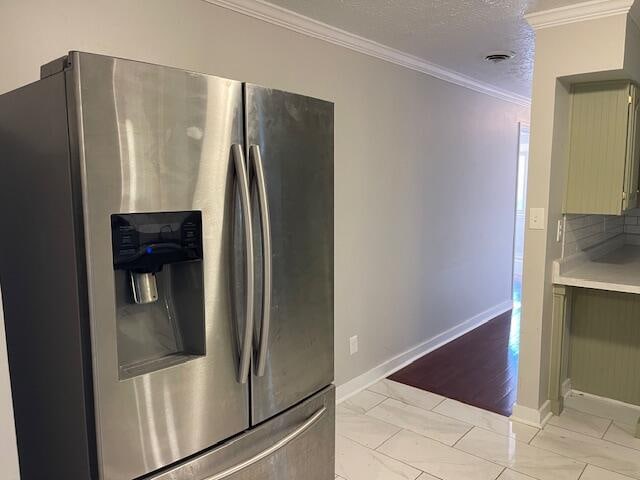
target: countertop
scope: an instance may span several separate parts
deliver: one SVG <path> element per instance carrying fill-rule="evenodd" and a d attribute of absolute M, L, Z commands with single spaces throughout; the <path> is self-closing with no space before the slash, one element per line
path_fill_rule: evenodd
<path fill-rule="evenodd" d="M 624 244 L 609 251 L 603 250 L 601 255 L 582 255 L 575 258 L 558 260 L 554 262 L 553 273 L 553 283 L 563 285 L 603 290 L 640 294 L 640 245 Z"/>

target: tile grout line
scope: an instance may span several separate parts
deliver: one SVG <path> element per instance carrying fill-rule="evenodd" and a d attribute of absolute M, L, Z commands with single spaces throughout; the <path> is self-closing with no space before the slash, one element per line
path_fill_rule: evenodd
<path fill-rule="evenodd" d="M 363 447 L 368 448 L 374 450 L 380 446 L 388 440 L 399 433 L 403 428 L 397 425 L 379 419 L 373 416 L 366 413 L 363 414 L 358 412 L 354 412 L 353 410 L 349 410 L 352 415 L 356 417 L 363 417 L 369 420 L 381 423 L 390 427 L 398 430 L 390 436 L 383 440 L 381 444 L 374 448 L 373 449 L 370 447 L 361 443 L 361 442 L 343 434 L 336 432 L 336 434 L 342 437 L 352 441 Z M 336 415 L 336 431 L 338 427 L 339 420 Z M 376 407 L 373 407 L 371 410 Z"/>
<path fill-rule="evenodd" d="M 601 439 L 604 441 L 615 446 L 621 447 L 633 450 L 640 452 L 640 449 L 635 447 L 631 447 L 622 443 L 613 441 L 606 439 Z"/>
<path fill-rule="evenodd" d="M 402 464 L 420 472 L 416 478 L 420 477 L 424 473 L 434 476 L 430 473 L 424 470 L 423 470 L 403 461 L 376 449 L 375 452 L 385 457 Z M 386 443 L 392 440 L 392 438 L 398 435 L 404 431 L 411 433 L 415 433 L 408 430 L 402 429 L 395 434 L 377 448 L 380 448 Z M 432 440 L 436 441 L 433 438 Z M 418 435 L 420 434 L 415 434 Z M 424 437 L 427 438 L 429 437 Z M 435 477 L 438 478 L 440 477 Z"/>
<path fill-rule="evenodd" d="M 604 437 L 609 430 L 613 423 L 613 422 L 612 418 L 607 426 L 607 427 L 599 438 L 606 441 Z"/>
<path fill-rule="evenodd" d="M 640 452 L 640 448 L 627 445 L 617 441 L 607 439 L 603 437 L 602 440 L 604 441 L 618 446 L 627 448 L 638 451 Z M 605 437 L 611 427 L 615 425 L 615 421 L 613 421 L 611 426 L 609 428 L 605 433 Z M 635 439 L 635 436 L 631 438 Z M 619 428 L 621 427 L 616 427 Z"/>
<path fill-rule="evenodd" d="M 408 403 L 407 401 L 394 397 L 390 397 L 380 393 L 380 395 L 386 396 L 385 400 L 376 405 L 376 407 L 388 400 L 394 400 L 404 404 L 411 407 L 418 408 L 425 411 L 431 411 L 448 399 L 447 397 L 443 397 L 440 395 L 429 392 L 423 391 L 431 395 L 433 395 L 442 398 L 434 406 L 428 409 L 414 404 Z M 373 391 L 372 391 L 374 393 L 378 393 Z M 437 411 L 433 413 L 438 413 Z"/>
<path fill-rule="evenodd" d="M 627 479 L 632 480 L 638 477 L 630 477 L 629 475 L 625 474 L 596 465 L 587 462 L 587 466 L 591 466 L 622 477 L 626 480 Z M 586 466 L 585 469 L 586 471 Z"/>
<path fill-rule="evenodd" d="M 453 448 L 455 448 L 458 443 L 471 432 L 474 428 L 479 428 L 475 426 L 472 426 L 469 430 L 462 435 L 453 445 L 450 446 Z"/>
<path fill-rule="evenodd" d="M 401 463 L 417 470 L 422 470 L 378 450 L 395 437 L 404 431 L 408 432 L 438 443 L 466 454 L 501 467 L 502 469 L 497 478 L 498 478 L 509 468 L 493 461 L 465 451 L 456 447 L 459 443 L 472 432 L 475 428 L 519 442 L 530 445 L 531 447 L 550 452 L 565 458 L 584 464 L 582 471 L 579 478 L 583 476 L 587 466 L 592 464 L 577 459 L 540 446 L 532 445 L 532 443 L 543 431 L 543 429 L 538 429 L 534 436 L 527 442 L 522 441 L 510 435 L 505 435 L 487 428 L 435 411 L 436 408 L 444 403 L 448 398 L 444 397 L 436 404 L 429 409 L 410 404 L 396 398 L 387 396 L 376 392 L 372 392 L 385 397 L 385 398 L 367 410 L 365 410 L 365 415 L 386 424 L 399 429 L 400 430 L 392 435 L 375 448 L 371 448 L 361 444 L 354 440 L 348 438 L 364 448 L 374 451 L 388 458 Z M 462 435 L 454 444 L 450 445 L 436 439 L 382 420 L 367 414 L 375 408 L 388 400 L 394 400 L 404 405 L 422 410 L 426 412 L 430 412 L 455 421 L 470 426 L 469 430 Z M 601 436 L 590 435 L 557 425 L 551 425 L 558 429 L 608 443 L 612 445 L 617 445 L 628 449 L 637 450 L 632 447 L 608 440 L 604 438 L 615 423 L 613 420 L 603 417 L 597 418 L 604 418 L 609 421 L 606 428 Z M 601 467 L 597 467 L 615 474 L 621 473 Z M 506 421 L 513 422 L 506 417 L 505 417 Z M 430 472 L 422 472 L 433 476 Z"/>
<path fill-rule="evenodd" d="M 416 408 L 425 412 L 430 412 L 434 414 L 453 421 L 460 424 L 461 426 L 468 427 L 468 430 L 461 436 L 464 436 L 472 430 L 476 425 L 454 418 L 447 416 L 435 411 L 422 409 L 421 407 L 417 407 L 413 405 L 407 404 L 396 399 L 392 398 L 389 400 L 393 400 L 403 404 L 404 405 L 409 407 Z M 410 429 L 385 420 L 381 420 L 374 416 L 367 413 L 366 416 L 379 421 L 390 425 L 419 435 L 425 438 L 437 441 L 451 447 L 457 443 L 462 437 L 454 442 L 454 444 L 450 445 L 434 438 L 420 433 Z"/>
<path fill-rule="evenodd" d="M 390 398 L 385 395 L 381 394 L 377 394 L 383 397 L 384 397 L 381 401 L 377 403 L 370 408 L 365 410 L 365 414 L 372 410 L 383 403 Z M 375 393 L 377 392 L 373 392 L 371 393 Z"/>
<path fill-rule="evenodd" d="M 528 441 L 520 440 L 515 436 L 507 435 L 500 433 L 482 426 L 474 425 L 473 427 L 483 431 L 486 432 L 519 442 L 523 444 L 529 444 L 530 441 L 537 436 L 539 432 L 536 432 L 536 433 L 532 439 Z"/>
<path fill-rule="evenodd" d="M 544 426 L 542 429 L 541 427 L 532 438 L 527 442 L 524 442 L 531 446 L 535 446 L 533 445 L 532 444 L 533 440 L 537 438 L 544 429 Z"/>
<path fill-rule="evenodd" d="M 367 413 L 359 415 L 368 419 L 382 423 L 391 427 L 396 428 L 401 430 L 405 428 L 403 427 L 387 421 L 386 420 L 382 420 L 372 415 L 370 415 L 367 411 Z M 393 434 L 397 434 L 397 432 Z"/>
<path fill-rule="evenodd" d="M 597 437 L 579 432 L 563 427 L 555 425 L 551 425 L 552 427 L 577 435 L 581 435 L 588 438 L 588 439 L 597 440 L 604 442 L 613 446 L 617 446 L 632 450 L 638 450 L 638 449 L 631 447 L 615 442 L 611 441 L 607 439 Z M 544 430 L 547 431 L 549 430 Z"/>
<path fill-rule="evenodd" d="M 475 456 L 486 461 L 491 461 L 491 463 L 496 463 L 489 460 L 469 453 L 456 447 L 460 441 L 462 441 L 474 428 L 507 438 L 517 442 L 523 443 L 535 448 L 556 454 L 565 458 L 582 463 L 587 463 L 572 457 L 561 454 L 557 452 L 540 447 L 532 444 L 533 441 L 543 432 L 544 428 L 538 429 L 534 436 L 530 440 L 526 441 L 518 440 L 517 437 L 502 434 L 493 430 L 464 421 L 458 418 L 443 414 L 434 410 L 436 408 L 447 400 L 453 400 L 445 397 L 436 405 L 430 410 L 429 410 L 404 402 L 393 397 L 386 397 L 388 398 L 376 405 L 379 406 L 387 400 L 394 400 L 410 407 L 418 408 L 425 411 L 431 411 L 431 412 L 461 423 L 470 426 L 469 430 L 451 445 L 449 445 L 436 439 L 405 428 L 392 423 L 377 419 L 377 417 L 370 416 L 375 419 L 401 429 L 401 431 L 405 430 L 423 437 L 437 442 L 450 447 L 467 454 Z M 598 437 L 586 434 L 556 425 L 551 425 L 557 428 L 580 435 L 583 435 L 597 440 L 601 440 L 613 444 L 628 448 L 634 448 L 607 440 L 602 437 Z M 614 421 L 603 417 L 597 417 L 611 421 L 605 432 L 608 431 Z M 390 437 L 375 449 L 380 447 L 400 432 L 398 432 L 391 437 Z M 477 407 L 469 406 L 471 408 L 478 408 L 478 409 L 489 413 L 493 413 Z M 504 417 L 507 421 L 511 421 L 508 417 Z M 620 472 L 612 472 L 616 474 Z"/>
<path fill-rule="evenodd" d="M 584 461 L 550 449 L 535 445 L 531 445 L 532 447 L 537 448 L 544 451 L 553 453 L 560 456 L 564 457 L 579 463 L 583 463 L 587 465 L 591 465 L 598 468 L 620 475 L 624 477 L 628 475 L 619 471 L 611 470 L 595 464 Z M 565 428 L 552 425 L 556 428 L 560 429 L 570 433 L 581 435 L 588 437 L 594 440 L 599 440 L 612 445 L 621 447 L 626 448 L 632 450 L 636 450 L 636 449 L 602 439 L 599 439 L 595 437 L 591 437 Z"/>
<path fill-rule="evenodd" d="M 351 411 L 354 415 L 367 417 L 385 424 L 400 429 L 373 449 L 347 437 L 341 436 L 370 451 L 375 452 L 383 456 L 420 472 L 414 480 L 420 477 L 423 473 L 438 478 L 434 475 L 385 453 L 378 450 L 402 433 L 406 432 L 428 440 L 486 462 L 497 466 L 501 468 L 496 480 L 506 472 L 509 467 L 458 448 L 459 443 L 467 437 L 475 429 L 503 437 L 516 442 L 529 445 L 533 448 L 552 453 L 561 457 L 583 464 L 582 470 L 577 480 L 583 479 L 589 465 L 617 475 L 625 476 L 625 474 L 615 470 L 611 470 L 554 450 L 533 444 L 533 442 L 540 439 L 542 433 L 548 432 L 548 428 L 538 429 L 531 439 L 525 442 L 513 436 L 501 433 L 465 420 L 436 411 L 436 409 L 449 399 L 431 392 L 423 391 L 427 394 L 440 396 L 440 400 L 428 409 L 412 404 L 400 399 L 366 389 L 384 398 L 367 409 L 363 409 L 364 413 Z M 394 400 L 406 406 L 433 413 L 470 427 L 462 436 L 451 445 L 436 439 L 377 418 L 367 414 L 384 403 L 388 400 Z M 628 446 L 622 443 L 606 439 L 606 436 L 616 424 L 613 419 L 596 415 L 591 415 L 608 421 L 606 427 L 599 436 L 587 434 L 564 426 L 549 424 L 553 427 L 565 432 L 577 435 L 613 446 L 618 446 L 630 450 L 638 451 L 640 449 Z M 468 406 L 471 408 L 480 410 L 479 415 L 485 412 L 492 413 L 476 407 Z M 507 422 L 514 423 L 509 417 L 504 417 Z"/>
<path fill-rule="evenodd" d="M 443 398 L 441 400 L 429 410 L 435 413 L 440 413 L 434 411 L 435 409 L 436 408 L 445 402 L 449 398 L 438 395 Z M 434 394 L 432 395 L 436 395 L 438 394 Z M 430 392 L 428 393 L 433 393 L 431 392 Z"/>
<path fill-rule="evenodd" d="M 399 431 L 395 433 L 384 441 L 377 447 L 375 449 L 371 449 L 381 454 L 383 454 L 383 452 L 380 452 L 379 449 L 388 442 L 392 440 L 395 437 L 404 431 L 403 427 L 402 429 L 401 427 Z M 388 456 L 390 457 L 388 458 L 394 458 L 392 457 Z"/>
<path fill-rule="evenodd" d="M 443 446 L 454 449 L 458 452 L 462 453 L 485 462 L 490 463 L 499 467 L 506 468 L 505 466 L 497 463 L 493 461 L 472 453 L 470 453 L 442 442 L 438 440 L 412 431 L 407 429 L 402 428 L 402 430 L 393 436 L 398 435 L 403 432 L 406 432 L 410 434 L 413 434 L 428 440 L 433 441 Z M 413 468 L 417 468 L 382 452 L 378 450 L 380 448 L 386 443 L 390 441 L 394 437 L 391 437 L 380 446 L 375 451 L 387 457 L 400 462 Z M 422 472 L 432 475 L 431 473 L 424 471 Z M 469 432 L 468 432 L 462 436 L 466 436 Z"/>
<path fill-rule="evenodd" d="M 474 453 L 471 453 L 456 447 L 450 446 L 450 448 L 453 448 L 459 452 L 460 452 L 473 457 L 503 468 L 504 469 L 509 468 L 501 464 L 494 461 L 493 460 L 482 457 Z M 481 429 L 480 427 L 476 427 L 474 426 L 470 431 L 466 433 L 463 437 L 467 436 L 472 430 L 476 428 Z M 462 439 L 461 437 L 456 443 L 456 446 Z"/>
<path fill-rule="evenodd" d="M 576 408 L 569 407 L 565 407 L 565 411 L 567 409 L 574 412 L 577 412 L 584 415 L 593 417 L 609 421 L 613 421 L 613 419 L 612 418 L 601 415 L 596 414 L 585 411 L 580 410 Z"/>
<path fill-rule="evenodd" d="M 419 472 L 417 476 L 414 480 L 415 480 L 424 473 L 431 475 L 430 473 L 409 464 L 403 461 L 386 454 L 376 449 L 375 450 L 365 446 L 361 445 L 361 444 L 341 435 L 343 437 L 370 451 L 394 461 L 399 463 Z M 401 429 L 400 431 L 396 433 L 391 437 L 381 444 L 378 448 L 382 447 L 386 443 L 392 439 L 392 438 L 401 433 L 405 429 Z"/>
<path fill-rule="evenodd" d="M 587 437 L 598 440 L 604 440 L 603 435 L 605 434 L 601 434 L 601 436 L 597 436 L 593 434 L 589 434 L 582 431 L 578 431 L 570 428 L 566 426 L 562 426 L 555 424 L 547 424 L 552 427 L 561 429 L 569 432 Z"/>
<path fill-rule="evenodd" d="M 577 480 L 581 480 L 584 475 L 585 472 L 589 464 L 587 462 L 584 467 Z"/>
<path fill-rule="evenodd" d="M 405 406 L 418 409 L 425 412 L 430 412 L 436 415 L 449 419 L 467 426 L 476 426 L 463 420 L 443 414 L 432 409 L 434 409 L 446 400 L 446 398 L 440 402 L 431 409 L 427 409 L 411 404 L 405 402 L 396 398 L 390 397 L 384 401 L 374 407 L 364 414 L 377 419 L 378 418 L 371 415 L 368 415 L 371 411 L 380 406 L 388 400 L 397 401 L 395 402 L 401 403 Z"/>
<path fill-rule="evenodd" d="M 559 453 L 555 451 L 533 445 L 528 444 L 531 447 L 542 451 L 554 454 L 561 457 L 572 461 L 577 463 L 584 464 L 585 468 L 588 463 L 566 455 Z M 482 459 L 503 467 L 504 465 L 498 463 L 468 452 L 459 448 L 456 448 L 457 450 Z M 512 437 L 504 437 L 509 438 L 517 443 L 526 444 L 528 443 L 520 441 Z M 512 467 L 505 467 L 506 468 L 510 468 L 515 471 L 524 475 L 528 475 Z M 479 427 L 473 427 L 476 428 L 487 431 Z M 489 432 L 494 434 L 499 435 L 494 432 Z M 611 472 L 616 473 L 621 474 L 618 472 Z"/>
<path fill-rule="evenodd" d="M 351 397 L 343 403 L 347 403 L 355 397 L 359 395 L 360 393 L 365 392 L 372 393 L 379 396 L 384 397 L 381 401 L 378 402 L 370 408 L 365 410 L 365 414 L 366 413 L 379 405 L 388 399 L 391 398 L 384 394 L 367 389 L 366 389 Z"/>
<path fill-rule="evenodd" d="M 606 430 L 603 436 L 603 440 L 604 440 L 606 436 L 614 425 L 616 421 L 612 420 L 611 423 Z"/>
<path fill-rule="evenodd" d="M 378 394 L 386 398 L 380 402 L 363 413 L 357 412 L 353 410 L 350 410 L 347 406 L 343 405 L 342 406 L 351 412 L 355 416 L 365 417 L 366 418 L 373 421 L 379 422 L 388 426 L 399 430 L 392 435 L 386 439 L 379 445 L 372 450 L 375 450 L 383 444 L 405 428 L 395 424 L 378 418 L 372 415 L 369 415 L 370 412 L 381 405 L 388 400 L 396 400 L 391 397 L 387 397 L 382 394 Z M 366 445 L 364 445 L 356 440 L 351 439 L 351 438 L 341 434 L 341 436 L 348 439 L 353 441 L 366 448 L 372 449 Z M 338 422 L 336 420 L 336 427 Z M 345 403 L 349 401 L 347 400 Z"/>
<path fill-rule="evenodd" d="M 476 428 L 499 435 L 517 440 L 517 437 L 513 435 L 504 434 L 491 429 L 485 426 L 478 425 L 459 418 L 448 415 L 438 411 L 433 410 L 433 412 L 456 421 L 461 422 Z M 508 422 L 512 423 L 510 424 L 516 423 L 536 430 L 536 433 L 532 437 L 532 438 L 525 442 L 521 440 L 521 442 L 529 444 L 538 434 L 542 430 L 535 427 L 521 423 L 511 420 L 507 417 L 500 415 L 502 417 Z M 492 414 L 499 415 L 492 412 L 465 404 L 465 406 L 472 408 L 477 408 L 482 411 Z"/>
<path fill-rule="evenodd" d="M 403 428 L 393 425 L 390 426 L 400 429 L 384 440 L 377 447 L 373 448 L 369 446 L 362 443 L 361 442 L 341 433 L 336 433 L 336 435 L 349 440 L 361 446 L 370 450 L 375 450 L 378 448 L 387 441 L 391 439 L 391 438 L 399 433 L 402 429 Z"/>

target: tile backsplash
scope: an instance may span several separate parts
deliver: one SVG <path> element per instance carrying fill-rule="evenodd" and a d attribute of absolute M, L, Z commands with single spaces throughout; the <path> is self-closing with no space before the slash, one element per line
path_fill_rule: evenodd
<path fill-rule="evenodd" d="M 626 235 L 625 243 L 631 243 L 640 245 L 640 208 L 628 211 L 624 216 L 602 215 L 583 215 L 569 214 L 565 215 L 565 234 L 563 240 L 563 257 L 567 257 L 589 249 L 621 235 Z"/>
<path fill-rule="evenodd" d="M 640 235 L 640 209 L 636 209 L 628 211 L 624 217 L 624 233 L 631 234 Z"/>
<path fill-rule="evenodd" d="M 563 250 L 563 257 L 567 257 L 591 248 L 625 233 L 627 225 L 625 223 L 627 217 L 623 216 L 603 215 L 583 215 L 567 214 L 565 220 L 565 230 Z M 634 210 L 638 216 L 628 217 L 636 221 L 635 225 L 638 229 L 640 235 L 640 210 Z"/>

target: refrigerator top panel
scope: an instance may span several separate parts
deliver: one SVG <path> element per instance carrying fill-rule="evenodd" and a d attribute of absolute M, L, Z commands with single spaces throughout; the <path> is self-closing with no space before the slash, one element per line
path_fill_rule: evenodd
<path fill-rule="evenodd" d="M 226 79 L 110 57 L 73 52 L 66 75 L 73 137 L 77 137 L 78 177 L 81 184 L 92 352 L 98 461 L 101 480 L 131 480 L 196 453 L 249 427 L 248 386 L 238 382 L 238 345 L 232 297 L 231 260 L 236 177 L 231 146 L 244 144 L 242 84 Z M 112 219 L 129 219 L 161 249 L 162 256 L 140 250 L 145 260 L 126 259 L 114 265 Z M 180 237 L 172 224 L 185 229 L 180 235 L 196 235 L 196 243 L 172 252 L 169 244 Z M 170 212 L 186 212 L 196 221 L 174 220 Z M 129 214 L 150 214 L 144 222 Z"/>

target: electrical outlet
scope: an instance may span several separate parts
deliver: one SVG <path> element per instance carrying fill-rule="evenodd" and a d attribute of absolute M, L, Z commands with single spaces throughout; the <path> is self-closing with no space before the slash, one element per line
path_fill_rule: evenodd
<path fill-rule="evenodd" d="M 350 355 L 353 355 L 358 352 L 358 336 L 356 335 L 351 337 L 350 337 L 349 341 L 350 351 Z"/>
<path fill-rule="evenodd" d="M 545 226 L 545 208 L 530 208 L 529 223 L 529 229 L 540 230 L 544 230 Z"/>

